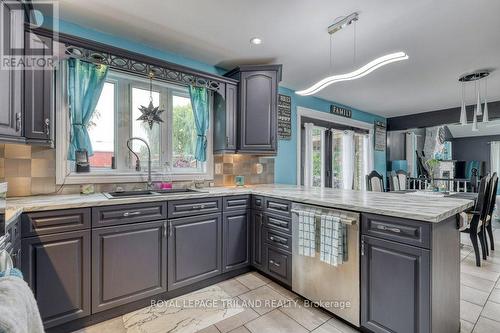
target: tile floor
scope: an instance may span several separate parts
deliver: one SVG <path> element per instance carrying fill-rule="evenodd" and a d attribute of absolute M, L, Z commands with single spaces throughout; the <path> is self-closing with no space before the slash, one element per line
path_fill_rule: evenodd
<path fill-rule="evenodd" d="M 122 316 L 78 331 L 78 333 L 130 333 L 134 332 L 149 333 L 164 333 L 168 332 L 183 333 L 199 332 L 204 333 L 308 333 L 348 333 L 357 332 L 355 329 L 334 318 L 327 312 L 320 309 L 303 306 L 299 296 L 255 272 L 251 272 L 167 302 L 174 302 L 146 308 Z M 462 241 L 464 245 L 461 251 L 461 333 L 500 333 L 500 222 L 495 230 L 497 252 L 492 252 L 487 261 L 483 261 L 480 268 L 475 266 L 474 255 L 467 235 L 463 234 Z M 259 301 L 263 302 L 262 306 L 242 307 L 241 302 Z M 196 306 L 200 304 L 213 304 L 214 299 L 220 303 L 210 307 Z M 286 306 L 290 301 L 293 301 L 294 306 Z M 267 304 L 265 300 L 274 300 Z M 197 301 L 202 303 L 192 303 Z"/>

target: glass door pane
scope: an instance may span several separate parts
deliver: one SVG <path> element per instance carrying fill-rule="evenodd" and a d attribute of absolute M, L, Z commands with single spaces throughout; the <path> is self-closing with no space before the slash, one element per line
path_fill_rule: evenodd
<path fill-rule="evenodd" d="M 324 145 L 324 141 L 323 137 L 324 129 L 317 127 L 313 128 L 313 136 L 312 140 L 313 144 L 313 155 L 312 153 L 313 161 L 312 160 L 313 165 L 312 172 L 313 180 L 312 184 L 316 187 L 320 187 L 324 186 L 324 165 L 323 157 Z"/>

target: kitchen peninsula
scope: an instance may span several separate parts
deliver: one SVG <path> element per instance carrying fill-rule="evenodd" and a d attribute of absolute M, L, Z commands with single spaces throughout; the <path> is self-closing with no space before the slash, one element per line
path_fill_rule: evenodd
<path fill-rule="evenodd" d="M 296 204 L 308 205 L 320 209 L 335 209 L 358 214 L 356 234 L 351 236 L 355 241 L 349 248 L 351 260 L 359 260 L 360 273 L 351 277 L 356 290 L 354 296 L 360 304 L 353 317 L 332 311 L 353 325 L 375 332 L 455 332 L 459 331 L 460 282 L 460 254 L 457 214 L 471 207 L 474 201 L 460 199 L 419 197 L 402 194 L 336 190 L 282 185 L 260 185 L 240 188 L 213 187 L 189 193 L 110 199 L 103 194 L 42 196 L 7 199 L 7 207 L 10 212 L 21 213 L 22 269 L 37 298 L 46 327 L 61 330 L 85 326 L 147 305 L 149 300 L 160 295 L 167 299 L 213 284 L 254 268 L 289 288 L 293 288 L 292 265 L 295 261 L 291 243 L 296 230 L 292 230 L 292 206 Z M 141 276 L 134 275 L 129 266 L 130 261 L 138 263 Z M 116 283 L 116 276 L 127 280 L 127 284 Z M 39 281 L 45 281 L 43 287 L 38 288 Z"/>

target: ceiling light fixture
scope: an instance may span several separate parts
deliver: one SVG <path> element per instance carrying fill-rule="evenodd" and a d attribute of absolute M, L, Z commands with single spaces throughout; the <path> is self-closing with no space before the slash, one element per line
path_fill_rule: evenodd
<path fill-rule="evenodd" d="M 403 52 L 396 52 L 377 58 L 354 71 L 348 73 L 336 75 L 332 75 L 323 79 L 306 89 L 298 91 L 296 93 L 303 96 L 315 94 L 331 84 L 339 82 L 353 80 L 361 78 L 381 67 L 391 63 L 409 59 L 407 54 Z M 333 34 L 359 20 L 359 14 L 355 12 L 347 16 L 336 19 L 334 23 L 328 27 L 328 32 L 330 35 L 330 72 L 332 65 L 332 51 L 331 47 L 332 43 L 331 38 Z M 353 45 L 354 49 L 354 63 L 356 56 L 356 41 Z M 354 41 L 357 39 L 354 33 Z"/>
<path fill-rule="evenodd" d="M 262 44 L 262 39 L 261 39 L 257 37 L 254 37 L 250 39 L 250 43 L 254 45 L 258 45 Z"/>
<path fill-rule="evenodd" d="M 460 118 L 460 123 L 463 125 L 467 125 L 466 109 L 465 94 L 465 83 L 474 82 L 475 86 L 475 95 L 476 99 L 474 108 L 473 112 L 473 120 L 472 131 L 478 131 L 477 120 L 477 116 L 482 116 L 482 122 L 487 123 L 489 119 L 487 100 L 487 87 L 485 82 L 484 109 L 483 109 L 481 105 L 480 84 L 480 80 L 484 78 L 486 79 L 491 73 L 489 70 L 480 70 L 474 72 L 462 75 L 459 77 L 458 81 L 461 82 L 462 92 L 462 96 Z"/>
<path fill-rule="evenodd" d="M 309 88 L 304 90 L 299 91 L 295 92 L 300 95 L 311 95 L 316 93 L 328 86 L 334 83 L 339 82 L 351 80 L 358 79 L 365 76 L 379 68 L 388 64 L 408 59 L 409 58 L 407 54 L 403 52 L 398 52 L 390 54 L 378 58 L 372 61 L 358 69 L 352 72 L 344 74 L 336 75 L 331 76 L 323 79 L 315 84 Z"/>

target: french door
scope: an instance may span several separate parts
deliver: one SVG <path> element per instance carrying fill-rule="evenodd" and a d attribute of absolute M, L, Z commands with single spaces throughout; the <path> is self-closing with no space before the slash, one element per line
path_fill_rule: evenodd
<path fill-rule="evenodd" d="M 301 137 L 301 154 L 302 184 L 306 186 L 361 190 L 365 190 L 365 177 L 373 168 L 373 150 L 371 137 L 365 129 L 347 128 L 332 123 L 314 122 L 308 119 L 302 126 Z"/>

